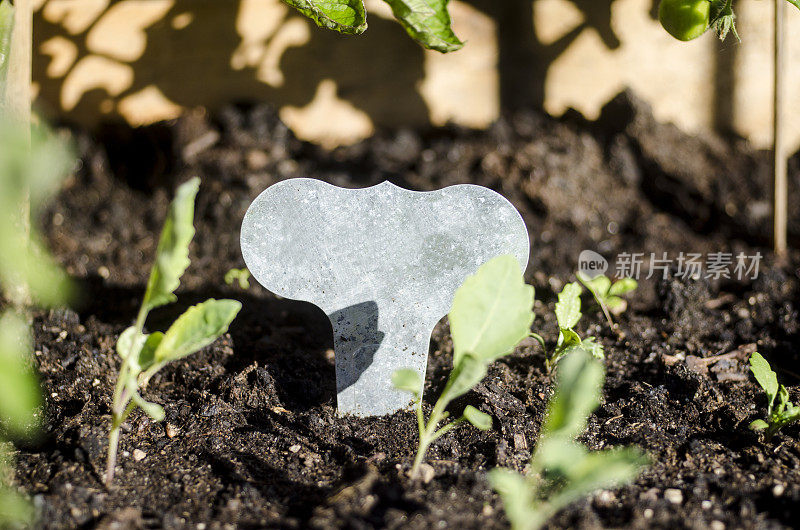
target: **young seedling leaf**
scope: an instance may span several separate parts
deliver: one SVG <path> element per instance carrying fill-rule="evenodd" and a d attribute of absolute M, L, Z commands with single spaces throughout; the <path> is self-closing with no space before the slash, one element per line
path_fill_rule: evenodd
<path fill-rule="evenodd" d="M 632 448 L 622 448 L 602 451 L 586 452 L 582 457 L 571 461 L 565 471 L 568 484 L 556 495 L 550 499 L 551 508 L 558 510 L 579 499 L 599 489 L 615 487 L 629 482 L 636 478 L 649 461 L 639 450 Z"/>
<path fill-rule="evenodd" d="M 27 361 L 31 352 L 30 333 L 25 318 L 9 310 L 0 317 L 0 423 L 12 436 L 21 438 L 29 436 L 39 425 L 38 413 L 41 406 L 41 396 L 37 379 L 28 366 Z"/>
<path fill-rule="evenodd" d="M 406 30 L 408 34 L 426 48 L 435 50 L 444 53 L 455 51 L 463 47 L 463 42 L 459 40 L 451 28 L 451 19 L 447 9 L 448 0 L 384 0 L 392 9 L 394 16 Z"/>
<path fill-rule="evenodd" d="M 760 353 L 755 352 L 751 355 L 750 362 L 750 368 L 757 381 L 767 395 L 768 399 L 768 405 L 771 410 L 776 397 L 778 393 L 779 384 L 777 380 L 777 375 L 771 368 L 769 364 Z"/>
<path fill-rule="evenodd" d="M 282 0 L 287 4 L 295 8 L 307 17 L 314 21 L 318 26 L 336 31 L 341 33 L 354 35 L 363 33 L 367 28 L 366 11 L 362 0 Z"/>
<path fill-rule="evenodd" d="M 194 235 L 195 231 L 193 224 L 195 197 L 199 189 L 200 178 L 193 178 L 180 186 L 177 190 L 168 212 L 157 248 L 156 259 L 150 275 L 142 306 L 144 313 L 160 306 L 175 302 L 177 298 L 173 293 L 179 286 L 181 277 L 190 263 L 189 256 L 189 245 Z"/>
<path fill-rule="evenodd" d="M 524 476 L 509 469 L 495 468 L 489 472 L 488 476 L 491 486 L 502 498 L 506 516 L 511 524 L 513 530 L 525 530 L 538 528 L 547 520 L 541 517 L 541 513 L 535 510 L 533 494 L 535 490 Z"/>
<path fill-rule="evenodd" d="M 235 269 L 237 268 L 232 268 L 225 273 L 224 280 L 227 285 L 232 285 L 236 281 L 242 290 L 247 290 L 250 286 L 249 280 L 250 276 L 250 272 L 247 268 Z"/>
<path fill-rule="evenodd" d="M 241 303 L 234 300 L 220 300 L 210 299 L 202 303 L 191 307 L 177 319 L 163 336 L 154 352 L 155 363 L 160 365 L 183 358 L 196 352 L 215 341 L 219 336 L 226 332 L 230 324 L 236 316 L 241 308 Z"/>
<path fill-rule="evenodd" d="M 467 405 L 464 410 L 463 415 L 467 421 L 480 430 L 486 431 L 492 428 L 492 417 L 489 415 L 482 412 L 470 405 Z"/>
<path fill-rule="evenodd" d="M 749 428 L 752 430 L 760 431 L 768 428 L 769 424 L 765 421 L 761 419 L 756 419 L 749 424 Z"/>
<path fill-rule="evenodd" d="M 787 0 L 789 3 L 800 9 L 800 0 Z"/>
<path fill-rule="evenodd" d="M 467 278 L 455 293 L 451 310 L 449 314 L 450 327 L 454 345 L 454 366 L 458 366 L 462 357 L 469 354 L 488 363 L 513 350 L 518 343 L 529 334 L 534 315 L 532 310 L 534 294 L 533 286 L 526 285 L 517 259 L 509 254 L 493 258 L 479 268 L 475 274 Z"/>
<path fill-rule="evenodd" d="M 626 277 L 619 280 L 613 283 L 608 289 L 608 294 L 612 296 L 621 296 L 637 289 L 638 287 L 638 283 L 635 279 Z"/>
<path fill-rule="evenodd" d="M 442 401 L 449 402 L 465 394 L 475 386 L 486 376 L 487 370 L 487 365 L 485 361 L 478 359 L 471 355 L 464 355 L 457 366 L 453 370 L 450 375 L 446 386 L 440 397 Z"/>
<path fill-rule="evenodd" d="M 418 372 L 412 369 L 398 369 L 392 375 L 392 384 L 397 388 L 411 393 L 414 395 L 415 401 L 420 398 L 422 390 L 422 381 Z"/>
<path fill-rule="evenodd" d="M 571 329 L 577 324 L 581 317 L 580 306 L 580 295 L 582 290 L 580 286 L 577 282 L 573 282 L 566 285 L 558 296 L 558 301 L 555 305 L 555 311 L 558 324 L 561 329 Z"/>
<path fill-rule="evenodd" d="M 139 370 L 144 371 L 149 369 L 156 363 L 156 351 L 165 336 L 163 332 L 155 332 L 146 336 L 146 339 L 138 355 L 138 360 Z"/>
<path fill-rule="evenodd" d="M 566 439 L 573 439 L 585 429 L 586 418 L 599 405 L 600 393 L 604 378 L 604 371 L 603 366 L 584 351 L 579 349 L 571 353 L 562 359 L 558 366 L 556 392 L 550 403 L 549 412 L 542 429 L 544 435 L 557 435 Z"/>

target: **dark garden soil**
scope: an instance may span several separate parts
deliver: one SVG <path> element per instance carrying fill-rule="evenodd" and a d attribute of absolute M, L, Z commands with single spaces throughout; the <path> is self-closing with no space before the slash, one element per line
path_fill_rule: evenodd
<path fill-rule="evenodd" d="M 424 132 L 386 131 L 357 145 L 328 152 L 295 139 L 268 106 L 233 107 L 212 119 L 197 111 L 176 122 L 135 130 L 110 126 L 95 140 L 77 133 L 83 163 L 43 219 L 52 249 L 81 286 L 84 295 L 75 309 L 39 314 L 35 321 L 36 359 L 47 397 L 46 436 L 18 453 L 18 483 L 34 497 L 44 528 L 483 528 L 507 526 L 500 501 L 487 484 L 486 471 L 499 465 L 523 470 L 532 452 L 551 387 L 541 349 L 530 341 L 493 365 L 485 381 L 456 405 L 471 404 L 493 416 L 495 428 L 485 433 L 463 426 L 442 438 L 428 452 L 433 478 L 421 486 L 405 478 L 416 447 L 416 425 L 410 412 L 375 419 L 337 418 L 331 329 L 323 312 L 307 304 L 279 299 L 256 285 L 245 291 L 223 284 L 225 271 L 242 266 L 237 231 L 247 206 L 266 186 L 290 177 L 316 177 L 341 186 L 363 187 L 388 179 L 403 187 L 425 191 L 467 181 L 487 186 L 507 196 L 524 215 L 533 245 L 527 277 L 537 290 L 535 330 L 554 340 L 553 294 L 572 278 L 581 249 L 594 249 L 609 257 L 622 253 L 760 252 L 765 256 L 757 280 L 645 279 L 613 332 L 596 309 L 585 310 L 580 331 L 597 335 L 606 348 L 608 372 L 603 404 L 591 418 L 584 440 L 592 449 L 633 444 L 645 449 L 654 463 L 633 485 L 597 493 L 560 512 L 549 524 L 555 528 L 780 528 L 800 525 L 800 447 L 796 425 L 764 444 L 746 426 L 765 411 L 765 398 L 747 372 L 746 356 L 756 346 L 773 364 L 795 400 L 800 400 L 799 281 L 796 267 L 777 263 L 769 252 L 770 214 L 769 157 L 739 140 L 686 136 L 673 127 L 655 123 L 648 109 L 623 93 L 592 124 L 573 114 L 558 120 L 531 111 L 509 116 L 484 133 L 451 127 Z M 240 298 L 244 308 L 227 335 L 199 354 L 170 367 L 152 380 L 145 397 L 166 406 L 167 421 L 155 424 L 137 411 L 124 427 L 119 474 L 110 492 L 101 484 L 116 364 L 115 338 L 135 318 L 170 195 L 176 184 L 194 175 L 202 177 L 191 266 L 179 292 L 179 303 L 152 314 L 148 329 L 162 329 L 188 305 L 211 296 Z M 426 391 L 429 404 L 441 388 L 451 363 L 452 343 L 444 320 L 432 336 Z M 792 245 L 800 243 L 800 211 L 792 195 Z M 792 189 L 797 191 L 800 172 L 793 162 Z M 734 352 L 714 363 L 701 359 Z"/>

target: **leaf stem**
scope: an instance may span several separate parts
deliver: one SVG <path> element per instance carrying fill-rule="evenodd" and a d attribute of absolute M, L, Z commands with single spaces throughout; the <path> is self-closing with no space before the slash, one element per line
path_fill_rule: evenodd
<path fill-rule="evenodd" d="M 450 401 L 440 399 L 436 403 L 426 424 L 422 415 L 421 400 L 418 409 L 418 420 L 420 428 L 420 441 L 419 445 L 412 468 L 410 476 L 412 480 L 416 480 L 419 474 L 419 470 L 429 446 L 440 436 L 448 431 L 460 421 L 458 420 L 447 425 L 436 431 L 438 424 L 447 417 L 446 408 Z"/>

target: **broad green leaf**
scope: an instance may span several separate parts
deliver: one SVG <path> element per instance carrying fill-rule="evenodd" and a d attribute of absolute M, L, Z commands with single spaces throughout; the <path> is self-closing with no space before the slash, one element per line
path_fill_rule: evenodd
<path fill-rule="evenodd" d="M 454 368 L 449 377 L 446 386 L 439 399 L 449 402 L 466 393 L 474 387 L 486 376 L 487 368 L 487 363 L 468 354 L 462 357 L 458 365 Z"/>
<path fill-rule="evenodd" d="M 750 423 L 749 428 L 752 430 L 758 431 L 763 430 L 768 428 L 770 426 L 764 420 L 760 419 L 757 419 Z"/>
<path fill-rule="evenodd" d="M 555 512 L 599 489 L 615 487 L 633 481 L 648 463 L 648 459 L 638 450 L 633 448 L 624 448 L 584 453 L 582 458 L 577 459 L 568 467 L 563 470 L 567 473 L 566 480 L 559 492 L 549 498 L 550 508 Z"/>
<path fill-rule="evenodd" d="M 394 16 L 406 30 L 408 34 L 426 48 L 435 50 L 444 53 L 455 51 L 461 48 L 463 44 L 451 29 L 451 20 L 447 7 L 449 0 L 384 0 L 392 9 Z"/>
<path fill-rule="evenodd" d="M 157 249 L 155 262 L 151 272 L 143 302 L 143 308 L 148 311 L 154 308 L 174 302 L 178 299 L 173 293 L 179 286 L 181 277 L 190 263 L 189 256 L 189 245 L 194 235 L 195 231 L 193 224 L 195 197 L 198 191 L 200 180 L 196 177 L 179 186 L 169 209 L 160 238 Z"/>
<path fill-rule="evenodd" d="M 418 372 L 411 369 L 397 369 L 392 375 L 392 383 L 395 388 L 409 392 L 414 395 L 415 399 L 419 399 L 422 389 L 422 381 Z"/>
<path fill-rule="evenodd" d="M 764 357 L 755 351 L 750 358 L 750 368 L 754 376 L 759 384 L 766 393 L 768 397 L 769 408 L 771 411 L 775 398 L 778 393 L 778 386 L 777 375 L 771 368 L 769 364 Z"/>
<path fill-rule="evenodd" d="M 549 404 L 547 416 L 542 429 L 543 436 L 556 435 L 561 436 L 566 439 L 573 439 L 584 431 L 587 418 L 599 404 L 601 390 L 604 378 L 604 369 L 602 365 L 585 351 L 578 349 L 562 359 L 558 366 L 557 379 L 557 386 L 554 395 Z"/>
<path fill-rule="evenodd" d="M 215 341 L 221 335 L 227 331 L 230 324 L 236 316 L 241 308 L 241 303 L 234 300 L 221 300 L 209 299 L 202 303 L 191 307 L 178 318 L 163 336 L 154 353 L 155 363 L 162 364 L 180 359 L 192 354 Z"/>
<path fill-rule="evenodd" d="M 478 429 L 486 431 L 492 428 L 492 418 L 491 416 L 480 411 L 471 405 L 467 405 L 464 410 L 463 415 L 466 420 Z"/>
<path fill-rule="evenodd" d="M 282 0 L 287 4 L 299 10 L 302 14 L 314 21 L 318 26 L 347 34 L 362 34 L 367 28 L 366 11 L 362 0 Z"/>
<path fill-rule="evenodd" d="M 506 515 L 514 530 L 530 530 L 540 527 L 545 521 L 534 507 L 534 487 L 527 478 L 509 469 L 496 468 L 490 471 L 488 475 L 489 483 L 502 499 Z"/>
<path fill-rule="evenodd" d="M 638 283 L 635 279 L 626 277 L 619 280 L 615 282 L 608 290 L 608 294 L 612 296 L 620 296 L 628 293 L 633 291 L 638 288 Z"/>
<path fill-rule="evenodd" d="M 41 404 L 41 395 L 37 379 L 27 364 L 32 350 L 29 330 L 25 318 L 9 310 L 0 317 L 0 422 L 13 437 L 29 437 L 39 426 L 38 414 Z"/>
<path fill-rule="evenodd" d="M 787 0 L 789 3 L 800 9 L 800 0 Z"/>
<path fill-rule="evenodd" d="M 522 272 L 516 258 L 510 255 L 496 257 L 483 264 L 474 275 L 468 277 L 456 291 L 449 317 L 454 346 L 454 366 L 458 365 L 464 355 L 469 354 L 488 363 L 512 351 L 515 346 L 529 334 L 534 315 L 532 310 L 534 295 L 533 287 L 525 284 Z"/>
<path fill-rule="evenodd" d="M 558 301 L 555 305 L 555 311 L 558 324 L 561 329 L 571 329 L 577 324 L 581 317 L 580 307 L 581 309 L 580 296 L 582 290 L 580 286 L 577 282 L 573 282 L 566 285 L 558 296 Z"/>

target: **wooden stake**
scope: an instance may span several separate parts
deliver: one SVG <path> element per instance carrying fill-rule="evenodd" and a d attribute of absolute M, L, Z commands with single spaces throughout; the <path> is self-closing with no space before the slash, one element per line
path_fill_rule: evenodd
<path fill-rule="evenodd" d="M 31 105 L 32 59 L 32 0 L 15 0 L 14 25 L 12 32 L 7 76 L 2 110 L 12 122 L 19 124 L 21 133 L 26 135 L 28 145 L 30 141 Z M 7 295 L 14 306 L 24 310 L 32 304 L 28 287 L 24 281 L 16 281 L 11 285 L 6 285 Z M 30 233 L 30 189 L 24 189 L 18 211 L 19 221 L 26 244 Z"/>
<path fill-rule="evenodd" d="M 773 166 L 774 172 L 774 245 L 775 253 L 779 256 L 785 256 L 787 249 L 788 199 L 787 170 L 788 159 L 783 124 L 783 119 L 785 52 L 785 0 L 775 0 L 774 25 L 774 47 L 773 64 L 774 72 L 773 113 L 773 128 L 774 150 Z"/>

